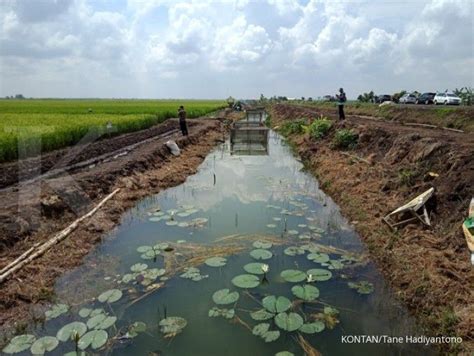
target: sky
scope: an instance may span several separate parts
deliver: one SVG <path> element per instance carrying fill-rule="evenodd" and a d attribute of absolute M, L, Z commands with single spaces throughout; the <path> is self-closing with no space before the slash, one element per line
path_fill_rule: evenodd
<path fill-rule="evenodd" d="M 440 91 L 474 85 L 474 0 L 400 0 L 396 1 L 278 0 L 181 1 L 147 0 L 0 0 L 0 97 L 22 93 L 25 97 L 176 98 L 255 98 L 261 96 L 316 97 L 336 93 L 339 87 L 344 87 L 349 99 L 371 90 L 378 94 L 393 93 L 401 90 Z"/>

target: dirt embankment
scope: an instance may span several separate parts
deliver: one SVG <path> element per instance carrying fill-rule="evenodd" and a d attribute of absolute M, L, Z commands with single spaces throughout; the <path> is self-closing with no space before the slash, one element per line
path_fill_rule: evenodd
<path fill-rule="evenodd" d="M 474 139 L 472 135 L 436 129 L 404 126 L 400 123 L 348 115 L 345 123 L 335 123 L 326 137 L 319 140 L 311 139 L 308 134 L 296 134 L 288 136 L 290 141 L 320 182 L 321 186 L 340 206 L 344 214 L 350 218 L 366 244 L 372 256 L 398 296 L 418 318 L 428 335 L 458 335 L 464 339 L 462 346 L 451 346 L 450 351 L 467 353 L 474 349 L 474 305 L 473 300 L 474 270 L 470 264 L 470 257 L 461 228 L 461 224 L 466 215 L 470 200 L 474 193 Z M 431 202 L 432 228 L 427 229 L 417 224 L 409 225 L 394 233 L 382 221 L 383 216 L 431 187 L 435 187 L 435 200 Z M 305 118 L 309 121 L 323 114 L 335 120 L 335 111 L 323 111 L 313 108 L 280 104 L 270 107 L 272 127 L 282 126 L 291 121 Z M 343 128 L 351 129 L 359 135 L 356 148 L 344 152 L 333 147 L 334 132 Z"/>
<path fill-rule="evenodd" d="M 216 143 L 222 142 L 225 132 L 223 123 L 218 120 L 192 120 L 189 137 L 183 137 L 176 130 L 177 122 L 169 122 L 153 128 L 121 137 L 102 141 L 84 151 L 83 159 L 87 159 L 98 152 L 102 153 L 124 144 L 136 143 L 158 134 L 163 134 L 122 154 L 80 169 L 73 169 L 54 177 L 44 177 L 31 184 L 21 186 L 17 184 L 0 191 L 2 206 L 0 210 L 0 269 L 38 242 L 43 242 L 87 212 L 99 201 L 116 188 L 122 189 L 94 215 L 76 230 L 65 240 L 15 274 L 0 286 L 0 329 L 6 330 L 15 327 L 20 330 L 24 322 L 29 321 L 33 318 L 30 307 L 35 304 L 54 301 L 54 282 L 63 272 L 80 264 L 82 259 L 102 237 L 119 222 L 122 214 L 140 199 L 168 187 L 180 184 L 190 175 L 195 173 L 197 168 Z M 163 143 L 170 139 L 174 140 L 183 151 L 179 157 L 173 157 Z M 52 161 L 63 154 L 57 152 L 50 155 Z"/>

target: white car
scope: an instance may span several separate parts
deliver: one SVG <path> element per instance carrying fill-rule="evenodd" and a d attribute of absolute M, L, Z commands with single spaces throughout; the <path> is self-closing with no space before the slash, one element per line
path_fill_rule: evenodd
<path fill-rule="evenodd" d="M 454 94 L 450 93 L 437 93 L 434 98 L 433 101 L 435 105 L 439 104 L 450 105 L 460 105 L 461 103 L 461 98 L 460 98 Z"/>
<path fill-rule="evenodd" d="M 400 97 L 399 102 L 401 104 L 408 104 L 410 103 L 415 104 L 417 99 L 417 97 L 413 94 L 407 93 Z"/>

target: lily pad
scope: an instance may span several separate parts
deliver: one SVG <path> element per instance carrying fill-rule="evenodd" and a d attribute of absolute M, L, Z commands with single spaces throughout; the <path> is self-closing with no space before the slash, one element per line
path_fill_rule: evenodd
<path fill-rule="evenodd" d="M 147 269 L 148 267 L 148 265 L 144 263 L 139 263 L 132 265 L 131 268 L 130 268 L 132 272 L 141 272 Z"/>
<path fill-rule="evenodd" d="M 133 323 L 128 327 L 127 335 L 132 338 L 137 336 L 138 334 L 146 331 L 147 329 L 147 327 L 145 323 L 140 321 L 137 321 Z"/>
<path fill-rule="evenodd" d="M 290 352 L 286 351 L 281 351 L 277 353 L 276 352 L 275 356 L 294 356 L 294 354 Z"/>
<path fill-rule="evenodd" d="M 269 228 L 276 228 L 277 225 L 275 224 L 267 224 L 266 226 Z"/>
<path fill-rule="evenodd" d="M 108 316 L 104 319 L 93 328 L 97 330 L 101 329 L 103 330 L 107 329 L 113 325 L 114 325 L 117 319 L 117 317 L 113 316 Z"/>
<path fill-rule="evenodd" d="M 260 275 L 265 273 L 264 270 L 265 267 L 263 266 L 269 266 L 265 264 L 258 262 L 255 262 L 247 264 L 243 267 L 245 271 L 252 274 L 256 274 Z"/>
<path fill-rule="evenodd" d="M 305 253 L 305 250 L 297 246 L 290 246 L 284 250 L 284 253 L 289 256 L 292 256 L 301 255 Z"/>
<path fill-rule="evenodd" d="M 227 319 L 232 319 L 235 315 L 235 310 L 233 309 L 224 309 L 226 308 L 220 309 L 222 308 L 213 307 L 213 308 L 209 310 L 208 315 L 210 317 L 217 317 L 221 316 Z"/>
<path fill-rule="evenodd" d="M 189 279 L 196 282 L 208 277 L 208 275 L 203 275 L 201 274 L 199 269 L 194 267 L 188 267 L 190 268 L 185 268 L 185 273 L 181 274 L 180 277 L 184 278 Z"/>
<path fill-rule="evenodd" d="M 107 332 L 104 330 L 93 330 L 88 332 L 82 336 L 78 343 L 78 347 L 82 350 L 84 350 L 90 346 L 93 349 L 98 349 L 103 346 L 107 342 L 108 336 Z"/>
<path fill-rule="evenodd" d="M 294 295 L 299 298 L 305 301 L 312 301 L 319 297 L 319 290 L 318 288 L 308 284 L 305 285 L 301 286 L 302 285 L 297 285 L 293 286 L 291 290 Z"/>
<path fill-rule="evenodd" d="M 255 247 L 257 249 L 268 249 L 272 247 L 274 245 L 270 242 L 262 241 L 256 241 L 253 243 L 253 247 Z"/>
<path fill-rule="evenodd" d="M 213 301 L 217 304 L 219 304 L 223 305 L 235 303 L 239 298 L 239 293 L 235 291 L 231 293 L 229 289 L 223 289 L 215 292 L 212 297 Z"/>
<path fill-rule="evenodd" d="M 283 296 L 276 297 L 274 296 L 268 296 L 264 298 L 263 297 L 262 303 L 263 307 L 270 312 L 275 313 L 279 313 L 283 312 L 287 310 L 291 307 L 291 301 L 287 298 Z"/>
<path fill-rule="evenodd" d="M 69 306 L 65 304 L 55 304 L 57 305 L 53 305 L 51 309 L 45 312 L 45 314 L 46 320 L 50 320 L 56 318 L 61 315 L 67 313 L 69 309 Z"/>
<path fill-rule="evenodd" d="M 59 341 L 66 342 L 72 340 L 73 336 L 77 334 L 80 338 L 81 337 L 85 334 L 87 330 L 87 325 L 82 322 L 73 322 L 64 326 L 58 331 L 56 336 Z"/>
<path fill-rule="evenodd" d="M 227 259 L 223 257 L 212 257 L 205 260 L 205 264 L 211 267 L 221 267 L 226 265 Z"/>
<path fill-rule="evenodd" d="M 265 260 L 269 259 L 273 256 L 272 252 L 269 251 L 264 249 L 255 249 L 250 252 L 251 257 L 252 257 L 258 260 Z"/>
<path fill-rule="evenodd" d="M 270 326 L 270 324 L 266 323 L 262 323 L 257 325 L 253 328 L 252 333 L 257 336 L 260 336 L 266 342 L 270 342 L 274 341 L 278 339 L 280 335 L 280 331 L 277 330 L 273 331 L 269 330 Z"/>
<path fill-rule="evenodd" d="M 256 276 L 251 274 L 244 274 L 237 276 L 232 279 L 232 283 L 236 286 L 242 288 L 253 288 L 257 287 L 260 283 L 260 279 Z"/>
<path fill-rule="evenodd" d="M 293 331 L 297 330 L 304 324 L 303 319 L 299 314 L 295 313 L 280 313 L 276 315 L 274 320 L 277 326 L 282 329 L 290 332 Z"/>
<path fill-rule="evenodd" d="M 148 269 L 141 273 L 142 276 L 146 279 L 152 280 L 153 281 L 157 279 L 158 277 L 163 276 L 166 272 L 166 270 L 164 269 L 152 268 L 153 269 Z"/>
<path fill-rule="evenodd" d="M 142 253 L 148 252 L 149 251 L 153 249 L 151 246 L 148 246 L 144 245 L 146 246 L 141 246 L 137 248 L 137 252 Z"/>
<path fill-rule="evenodd" d="M 332 278 L 332 272 L 328 270 L 322 269 L 311 269 L 307 271 L 308 276 L 310 277 L 312 281 L 326 281 Z"/>
<path fill-rule="evenodd" d="M 317 263 L 324 263 L 329 261 L 330 260 L 329 255 L 328 255 L 324 253 L 316 252 L 314 253 L 310 253 L 307 257 L 307 259 Z"/>
<path fill-rule="evenodd" d="M 290 235 L 298 235 L 298 231 L 296 230 L 289 230 L 286 232 Z"/>
<path fill-rule="evenodd" d="M 174 226 L 178 225 L 178 222 L 174 220 L 169 220 L 168 222 L 167 220 L 165 224 L 169 226 Z"/>
<path fill-rule="evenodd" d="M 354 282 L 348 282 L 348 286 L 353 289 L 356 289 L 358 293 L 363 294 L 369 294 L 373 292 L 374 290 L 374 285 L 371 283 L 367 281 L 361 281 L 356 283 Z"/>
<path fill-rule="evenodd" d="M 285 270 L 280 273 L 280 276 L 286 281 L 295 283 L 300 282 L 306 279 L 306 273 L 298 270 L 288 269 L 290 270 Z"/>
<path fill-rule="evenodd" d="M 87 322 L 87 327 L 90 329 L 94 329 L 102 322 L 107 318 L 107 315 L 105 314 L 99 314 L 90 318 Z"/>
<path fill-rule="evenodd" d="M 339 260 L 330 260 L 327 262 L 322 264 L 323 266 L 327 266 L 329 268 L 327 269 L 336 270 L 342 269 L 344 268 L 344 264 Z"/>
<path fill-rule="evenodd" d="M 30 348 L 31 346 L 35 341 L 36 337 L 33 335 L 27 334 L 23 334 L 25 335 L 19 335 L 12 338 L 5 348 L 1 351 L 7 354 L 12 354 L 19 353 L 26 350 Z"/>
<path fill-rule="evenodd" d="M 300 331 L 307 334 L 311 334 L 318 333 L 324 330 L 325 328 L 325 324 L 321 321 L 317 320 L 317 321 L 310 323 L 304 324 L 304 325 L 300 327 L 299 331 Z"/>
<path fill-rule="evenodd" d="M 271 313 L 264 309 L 261 309 L 250 313 L 251 318 L 257 321 L 261 321 L 270 319 L 274 317 L 275 316 L 274 313 Z"/>
<path fill-rule="evenodd" d="M 116 289 L 112 289 L 107 291 L 106 291 L 99 295 L 98 300 L 103 303 L 107 302 L 108 303 L 112 303 L 117 301 L 122 297 L 122 293 L 120 290 Z"/>
<path fill-rule="evenodd" d="M 187 322 L 184 318 L 171 316 L 161 320 L 159 323 L 160 329 L 160 331 L 164 334 L 165 338 L 172 337 L 176 336 L 178 334 L 186 327 L 187 323 Z"/>
<path fill-rule="evenodd" d="M 49 352 L 53 350 L 58 346 L 59 342 L 55 337 L 49 336 L 45 336 L 36 340 L 32 345 L 30 350 L 32 354 L 37 355 L 42 355 L 47 352 Z"/>

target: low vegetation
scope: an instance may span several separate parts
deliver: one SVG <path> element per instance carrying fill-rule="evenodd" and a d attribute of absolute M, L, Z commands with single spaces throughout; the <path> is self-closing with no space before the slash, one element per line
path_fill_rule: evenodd
<path fill-rule="evenodd" d="M 280 130 L 282 134 L 286 136 L 287 135 L 300 134 L 304 133 L 304 129 L 305 121 L 304 119 L 298 119 L 300 120 L 296 120 L 288 122 L 287 122 L 281 126 Z"/>
<path fill-rule="evenodd" d="M 307 128 L 307 131 L 312 139 L 320 139 L 326 136 L 332 126 L 332 121 L 324 117 L 322 117 L 318 119 L 313 121 Z"/>
<path fill-rule="evenodd" d="M 190 118 L 202 116 L 226 105 L 224 101 L 216 101 L 138 100 L 0 100 L 0 162 L 36 155 L 40 153 L 61 148 L 78 143 L 87 135 L 96 136 L 110 136 L 140 130 L 162 122 L 171 117 L 176 117 L 176 112 L 179 105 L 184 105 Z"/>
<path fill-rule="evenodd" d="M 354 147 L 357 145 L 358 137 L 357 133 L 349 129 L 339 129 L 341 130 L 337 130 L 334 136 L 333 140 L 333 144 L 335 148 L 348 149 L 356 148 Z"/>

